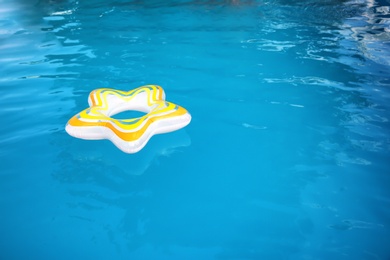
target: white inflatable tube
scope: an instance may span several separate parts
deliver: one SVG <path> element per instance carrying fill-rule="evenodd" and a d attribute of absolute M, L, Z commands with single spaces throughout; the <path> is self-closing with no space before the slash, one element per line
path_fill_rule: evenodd
<path fill-rule="evenodd" d="M 154 85 L 146 85 L 130 91 L 123 91 L 105 88 L 95 90 L 90 93 L 88 102 L 90 107 L 72 117 L 68 122 L 65 129 L 72 136 L 83 139 L 92 140 L 107 139 L 113 142 L 118 148 L 127 153 L 135 153 L 141 150 L 153 135 L 158 134 L 171 132 L 184 127 L 190 123 L 191 117 L 187 110 L 182 107 L 166 101 L 164 91 L 160 86 Z M 133 110 L 146 113 L 143 117 L 124 119 L 115 119 L 110 116 L 128 110 Z"/>

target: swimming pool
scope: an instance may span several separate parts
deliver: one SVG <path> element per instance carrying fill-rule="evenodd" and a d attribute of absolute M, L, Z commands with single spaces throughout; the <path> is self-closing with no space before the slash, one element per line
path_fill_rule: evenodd
<path fill-rule="evenodd" d="M 243 1 L 104 1 L 100 0 L 84 1 L 10 1 L 0 0 L 0 170 L 0 254 L 2 259 L 389 259 L 388 241 L 390 234 L 390 148 L 389 97 L 390 93 L 389 2 L 368 0 L 339 1 L 285 0 Z M 75 114 L 87 107 L 88 94 L 94 89 L 105 87 L 129 90 L 145 84 L 157 84 L 164 87 L 168 100 L 186 107 L 193 117 L 187 127 L 176 132 L 154 136 L 143 150 L 136 154 L 125 154 L 108 141 L 87 141 L 73 138 L 64 131 L 65 123 Z"/>

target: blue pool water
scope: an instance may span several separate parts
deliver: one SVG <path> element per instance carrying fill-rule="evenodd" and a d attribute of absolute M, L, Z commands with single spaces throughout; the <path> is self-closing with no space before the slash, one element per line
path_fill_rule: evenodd
<path fill-rule="evenodd" d="M 313 259 L 389 259 L 390 211 L 390 2 L 386 0 L 321 0 L 198 1 L 120 0 L 111 1 L 41 0 L 0 0 L 0 244 L 0 259 Z M 174 133 L 154 136 L 142 151 L 133 155 L 123 153 L 108 141 L 87 141 L 70 137 L 63 128 L 72 116 L 86 107 L 89 92 L 96 88 L 107 87 L 128 90 L 145 84 L 159 84 L 165 89 L 168 100 L 187 108 L 193 117 L 189 126 Z"/>

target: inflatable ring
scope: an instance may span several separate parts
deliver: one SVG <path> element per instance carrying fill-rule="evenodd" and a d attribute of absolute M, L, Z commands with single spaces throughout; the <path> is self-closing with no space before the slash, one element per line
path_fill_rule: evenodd
<path fill-rule="evenodd" d="M 115 144 L 118 148 L 127 153 L 135 153 L 141 150 L 153 135 L 162 133 L 166 133 L 174 131 L 184 127 L 190 123 L 191 117 L 187 110 L 182 107 L 166 101 L 164 91 L 160 86 L 154 85 L 146 85 L 127 92 L 113 89 L 104 88 L 95 90 L 90 93 L 88 101 L 90 107 L 72 117 L 68 122 L 65 129 L 67 133 L 74 137 L 83 139 L 92 140 L 108 139 Z M 110 116 L 128 110 L 133 110 L 147 113 L 145 115 L 137 118 L 125 119 L 115 119 Z"/>

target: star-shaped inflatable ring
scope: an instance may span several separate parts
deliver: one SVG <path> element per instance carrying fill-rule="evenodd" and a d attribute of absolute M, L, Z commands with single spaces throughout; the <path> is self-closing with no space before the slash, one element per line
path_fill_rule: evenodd
<path fill-rule="evenodd" d="M 162 133 L 166 133 L 174 131 L 184 127 L 190 123 L 191 117 L 187 110 L 182 107 L 166 101 L 164 91 L 160 86 L 154 85 L 146 85 L 130 91 L 123 91 L 107 88 L 103 88 L 92 91 L 89 96 L 88 102 L 90 107 L 72 117 L 68 122 L 65 129 L 72 136 L 83 139 L 92 140 L 108 139 L 114 143 L 118 148 L 127 153 L 135 153 L 141 150 L 153 135 Z M 128 110 L 132 110 L 147 113 L 141 117 L 126 119 L 115 119 L 111 117 L 116 114 Z"/>

